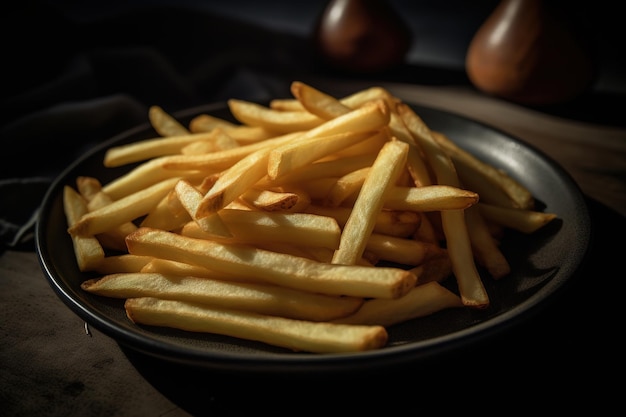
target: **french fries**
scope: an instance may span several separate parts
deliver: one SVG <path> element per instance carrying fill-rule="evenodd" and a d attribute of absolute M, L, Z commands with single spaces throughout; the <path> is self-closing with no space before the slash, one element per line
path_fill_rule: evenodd
<path fill-rule="evenodd" d="M 295 290 L 285 287 L 265 284 L 244 282 L 231 282 L 203 277 L 166 275 L 158 273 L 136 273 L 118 273 L 107 275 L 98 279 L 91 279 L 83 282 L 81 288 L 92 293 L 117 298 L 153 297 L 193 302 L 227 308 L 234 305 L 243 310 L 276 316 L 313 321 L 327 321 L 354 313 L 363 304 L 363 299 L 358 297 L 342 297 Z"/>
<path fill-rule="evenodd" d="M 503 280 L 512 270 L 498 244 L 504 230 L 532 234 L 557 218 L 556 214 L 536 211 L 531 192 L 501 170 L 482 162 L 439 132 L 431 130 L 413 109 L 381 87 L 372 87 L 344 97 L 335 97 L 297 80 L 291 84 L 292 98 L 278 98 L 265 105 L 232 98 L 227 104 L 236 123 L 207 114 L 197 115 L 186 126 L 157 106 L 151 106 L 148 117 L 158 137 L 108 149 L 102 162 L 105 168 L 135 163 L 127 173 L 105 184 L 92 177 L 77 177 L 77 191 L 67 185 L 64 190 L 64 209 L 79 271 L 95 273 L 82 283 L 82 289 L 95 296 L 125 299 L 126 317 L 138 326 L 169 327 L 194 332 L 208 332 L 311 353 L 354 352 L 383 348 L 388 341 L 387 327 L 454 308 L 486 309 L 491 304 L 483 279 Z M 442 285 L 451 278 L 455 285 Z"/>
<path fill-rule="evenodd" d="M 258 341 L 298 351 L 318 353 L 358 352 L 381 348 L 387 343 L 388 335 L 385 327 L 377 325 L 349 325 L 336 323 L 289 319 L 284 317 L 260 314 L 238 309 L 226 309 L 178 300 L 170 300 L 147 297 L 127 299 L 125 305 L 127 315 L 134 323 L 177 328 L 193 332 L 205 332 L 221 334 L 234 337 Z"/>

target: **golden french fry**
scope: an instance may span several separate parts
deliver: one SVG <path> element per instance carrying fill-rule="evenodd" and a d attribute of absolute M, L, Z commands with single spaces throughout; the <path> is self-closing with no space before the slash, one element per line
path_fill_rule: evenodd
<path fill-rule="evenodd" d="M 67 229 L 71 235 L 89 236 L 105 232 L 124 223 L 134 220 L 150 212 L 160 201 L 174 186 L 178 180 L 177 178 L 170 178 L 140 191 L 115 201 L 110 204 L 85 214 Z"/>
<path fill-rule="evenodd" d="M 374 233 L 372 233 L 367 241 L 366 250 L 374 254 L 378 259 L 395 263 L 413 266 L 419 265 L 431 258 L 436 257 L 440 257 L 446 255 L 445 249 L 434 243 L 417 241 L 412 239 L 408 239 Z"/>
<path fill-rule="evenodd" d="M 94 271 L 105 275 L 114 273 L 131 272 L 140 272 L 148 263 L 152 261 L 152 257 L 141 256 L 126 253 L 119 255 L 114 255 L 106 256 L 98 265 L 94 270 Z"/>
<path fill-rule="evenodd" d="M 351 111 L 351 108 L 343 104 L 337 99 L 309 85 L 299 81 L 294 81 L 291 85 L 291 92 L 296 99 L 301 102 L 304 109 L 313 114 L 325 120 L 329 120 L 347 113 Z"/>
<path fill-rule="evenodd" d="M 162 108 L 159 106 L 154 105 L 149 107 L 148 117 L 152 126 L 157 133 L 162 136 L 174 136 L 187 135 L 191 132 L 174 117 L 168 113 Z"/>
<path fill-rule="evenodd" d="M 468 230 L 475 258 L 479 264 L 483 266 L 494 279 L 500 279 L 508 275 L 511 271 L 510 264 L 502 252 L 489 230 L 478 207 L 472 207 L 465 211 Z"/>
<path fill-rule="evenodd" d="M 378 233 L 392 236 L 403 237 L 408 237 L 413 235 L 421 225 L 422 217 L 419 213 L 412 211 L 406 211 L 388 210 L 382 209 L 376 218 L 373 233 Z M 335 219 L 341 228 L 344 226 L 351 212 L 351 207 L 331 207 L 319 205 L 310 205 L 303 211 L 308 213 L 331 217 Z"/>
<path fill-rule="evenodd" d="M 298 100 L 294 98 L 283 98 L 279 99 L 271 99 L 268 106 L 272 109 L 280 111 L 307 111 Z"/>
<path fill-rule="evenodd" d="M 194 142 L 201 141 L 208 141 L 212 140 L 214 134 L 211 132 L 206 133 L 188 134 L 180 136 L 158 137 L 122 145 L 112 147 L 107 150 L 104 157 L 104 165 L 107 167 L 115 167 L 123 165 L 167 155 L 180 154 L 183 148 Z"/>
<path fill-rule="evenodd" d="M 328 136 L 349 132 L 371 132 L 376 131 L 384 127 L 388 124 L 391 112 L 389 107 L 386 102 L 382 100 L 367 102 L 366 104 L 343 115 L 327 121 L 320 125 L 303 133 L 299 140 L 317 137 Z"/>
<path fill-rule="evenodd" d="M 334 295 L 346 295 L 360 297 L 393 298 L 403 295 L 417 282 L 415 275 L 403 269 L 390 267 L 379 267 L 375 268 L 355 265 L 337 265 L 320 263 L 303 258 L 263 250 L 247 245 L 239 245 L 186 237 L 170 232 L 144 228 L 140 228 L 126 239 L 130 254 L 151 256 L 199 265 L 220 272 L 242 276 L 292 288 Z"/>
<path fill-rule="evenodd" d="M 408 145 L 403 142 L 392 140 L 384 145 L 373 164 L 354 204 L 353 209 L 343 228 L 340 244 L 333 257 L 332 263 L 350 265 L 355 264 L 362 255 L 375 224 L 378 215 L 383 207 L 387 191 L 396 181 L 402 170 L 406 168 L 406 157 L 408 150 Z"/>
<path fill-rule="evenodd" d="M 390 106 L 396 99 L 390 94 L 388 90 L 378 86 L 373 86 L 356 92 L 344 97 L 339 100 L 343 105 L 352 109 L 359 107 L 369 101 L 377 100 L 381 99 L 386 101 Z M 295 98 L 290 98 L 286 99 L 271 99 L 269 106 L 276 110 L 302 111 L 306 110 L 300 101 Z"/>
<path fill-rule="evenodd" d="M 474 261 L 472 248 L 463 210 L 446 210 L 441 212 L 441 217 L 448 250 L 463 303 L 474 308 L 485 308 L 489 306 L 489 297 L 477 269 Z M 449 156 L 444 152 L 433 137 L 429 128 L 417 114 L 406 103 L 397 103 L 396 110 L 416 141 L 422 149 L 429 164 L 432 169 L 438 184 L 460 188 L 460 183 L 453 163 Z"/>
<path fill-rule="evenodd" d="M 420 187 L 409 187 L 397 186 L 391 187 L 385 199 L 384 206 L 386 208 L 396 210 L 409 210 L 423 212 L 465 209 L 474 205 L 479 201 L 479 195 L 472 191 L 453 186 L 441 185 L 431 185 Z"/>
<path fill-rule="evenodd" d="M 436 280 L 415 287 L 405 296 L 395 299 L 375 299 L 367 300 L 355 314 L 332 321 L 337 323 L 379 325 L 386 327 L 416 318 L 427 316 L 446 309 L 464 307 L 459 296 L 441 285 Z"/>
<path fill-rule="evenodd" d="M 245 100 L 233 99 L 229 99 L 227 103 L 232 115 L 243 124 L 251 126 L 256 126 L 282 134 L 286 133 L 307 131 L 324 123 L 324 119 L 308 112 L 294 111 L 278 111 L 263 105 Z"/>
<path fill-rule="evenodd" d="M 557 214 L 531 210 L 510 208 L 508 207 L 501 207 L 481 202 L 478 205 L 482 214 L 489 220 L 495 223 L 523 233 L 530 234 L 535 232 L 557 218 Z"/>
<path fill-rule="evenodd" d="M 96 237 L 92 235 L 83 236 L 73 235 L 71 236 L 74 252 L 78 267 L 80 271 L 91 271 L 96 269 L 105 256 L 104 250 Z M 63 207 L 67 222 L 70 228 L 74 226 L 88 211 L 86 202 L 82 196 L 76 190 L 71 187 L 66 185 L 63 189 Z"/>
<path fill-rule="evenodd" d="M 212 130 L 210 135 L 210 139 L 192 142 L 182 148 L 180 152 L 182 154 L 201 154 L 223 150 L 235 148 L 239 146 L 239 144 L 234 138 L 224 131 L 224 129 L 218 127 Z"/>
<path fill-rule="evenodd" d="M 242 193 L 239 197 L 240 200 L 249 206 L 264 211 L 289 211 L 298 204 L 301 195 L 292 192 L 276 191 L 272 190 L 255 188 L 253 187 Z"/>
<path fill-rule="evenodd" d="M 175 172 L 186 172 L 198 170 L 205 173 L 210 172 L 215 173 L 229 168 L 243 158 L 248 155 L 266 148 L 272 148 L 287 142 L 302 134 L 297 132 L 271 138 L 266 140 L 229 149 L 204 154 L 190 155 L 176 155 L 164 157 L 160 161 L 160 168 L 165 170 Z"/>
<path fill-rule="evenodd" d="M 189 123 L 189 130 L 193 133 L 202 133 L 209 132 L 219 127 L 220 128 L 228 129 L 229 128 L 234 128 L 238 126 L 237 124 L 225 119 L 208 114 L 200 114 L 193 117 Z"/>
<path fill-rule="evenodd" d="M 316 353 L 354 352 L 378 349 L 387 343 L 388 337 L 386 329 L 380 326 L 351 325 L 290 319 L 282 317 L 264 315 L 236 310 L 212 308 L 202 304 L 143 297 L 127 299 L 125 306 L 127 316 L 135 323 L 155 326 L 170 327 L 195 332 L 205 332 L 219 334 L 256 341 L 297 351 Z"/>
<path fill-rule="evenodd" d="M 158 157 L 142 163 L 125 174 L 103 185 L 102 190 L 114 200 L 118 200 L 129 195 L 153 185 L 163 180 L 171 178 L 185 178 L 191 180 L 204 178 L 208 173 L 195 170 L 186 170 L 166 169 L 164 165 L 168 157 Z"/>
<path fill-rule="evenodd" d="M 265 242 L 284 243 L 295 245 L 316 246 L 334 249 L 338 248 L 341 230 L 334 218 L 314 214 L 300 213 L 268 212 L 232 209 L 225 208 L 218 213 L 232 235 L 232 239 L 228 239 L 228 241 L 251 244 L 260 244 Z M 200 233 L 202 229 L 194 226 L 194 223 L 188 223 L 183 228 L 180 233 L 185 236 L 201 238 L 211 238 L 206 232 Z"/>
<path fill-rule="evenodd" d="M 198 265 L 194 265 L 182 262 L 174 261 L 167 259 L 148 257 L 152 259 L 147 263 L 138 271 L 126 271 L 129 272 L 156 273 L 171 276 L 169 275 L 180 276 L 190 276 L 229 281 L 244 282 L 249 281 L 244 277 L 242 277 L 215 271 Z M 117 271 L 121 273 L 125 271 Z"/>
<path fill-rule="evenodd" d="M 524 209 L 533 209 L 535 204 L 534 198 L 529 190 L 502 170 L 494 167 L 480 160 L 475 156 L 462 149 L 446 136 L 439 132 L 432 132 L 433 137 L 446 153 L 450 155 L 464 184 L 481 195 L 481 201 Z"/>
<path fill-rule="evenodd" d="M 110 274 L 100 278 L 86 280 L 81 284 L 81 288 L 91 293 L 114 298 L 127 298 L 152 297 L 163 299 L 184 301 L 211 305 L 209 306 L 228 308 L 234 306 L 240 310 L 297 319 L 316 321 L 328 321 L 354 313 L 363 303 L 363 298 L 333 296 L 303 291 L 267 284 L 224 281 L 202 277 L 167 275 L 156 273 L 130 272 Z"/>

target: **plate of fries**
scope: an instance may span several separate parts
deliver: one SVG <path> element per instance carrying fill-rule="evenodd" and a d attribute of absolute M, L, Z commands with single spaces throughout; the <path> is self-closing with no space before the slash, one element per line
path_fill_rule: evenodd
<path fill-rule="evenodd" d="M 73 163 L 55 181 L 44 198 L 35 236 L 41 267 L 55 292 L 77 315 L 123 345 L 154 356 L 203 367 L 236 371 L 305 371 L 366 369 L 422 359 L 460 347 L 515 324 L 539 310 L 576 272 L 587 253 L 591 232 L 589 215 L 580 188 L 560 166 L 538 150 L 494 128 L 442 110 L 407 103 L 377 85 L 339 98 L 296 80 L 291 85 L 292 96 L 259 103 L 236 99 L 169 114 L 157 105 L 151 107 L 145 124 L 102 143 Z"/>

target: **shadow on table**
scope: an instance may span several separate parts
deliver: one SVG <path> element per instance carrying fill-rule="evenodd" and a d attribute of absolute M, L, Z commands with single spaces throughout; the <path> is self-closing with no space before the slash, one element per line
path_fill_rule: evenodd
<path fill-rule="evenodd" d="M 601 370 L 613 365 L 617 355 L 611 329 L 618 324 L 617 310 L 621 293 L 614 290 L 620 278 L 621 246 L 611 243 L 626 231 L 626 218 L 592 200 L 587 200 L 594 223 L 591 250 L 579 273 L 537 314 L 509 329 L 456 351 L 446 353 L 426 361 L 410 363 L 396 369 L 354 374 L 252 374 L 216 372 L 162 360 L 122 347 L 129 360 L 149 383 L 179 407 L 194 416 L 236 416 L 268 411 L 276 415 L 345 410 L 355 413 L 384 407 L 387 413 L 418 411 L 435 405 L 447 410 L 489 406 L 494 401 L 508 400 L 520 407 L 535 407 L 535 399 L 562 401 L 553 394 L 557 388 L 569 390 L 568 401 L 596 401 L 587 393 L 589 381 L 599 380 Z"/>

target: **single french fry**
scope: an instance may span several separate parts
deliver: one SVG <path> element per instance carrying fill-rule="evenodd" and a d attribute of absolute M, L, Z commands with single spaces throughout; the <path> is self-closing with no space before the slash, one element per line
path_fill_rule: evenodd
<path fill-rule="evenodd" d="M 196 171 L 196 170 L 207 173 L 212 172 L 219 172 L 229 168 L 246 156 L 265 148 L 272 148 L 287 142 L 300 135 L 300 132 L 296 132 L 241 146 L 234 148 L 204 154 L 188 155 L 176 155 L 164 157 L 160 161 L 160 167 L 166 171 L 181 172 Z"/>
<path fill-rule="evenodd" d="M 347 113 L 351 111 L 351 108 L 343 104 L 337 99 L 309 85 L 299 81 L 294 81 L 291 85 L 291 93 L 297 100 L 301 102 L 303 108 L 309 112 L 325 120 L 329 120 Z"/>
<path fill-rule="evenodd" d="M 339 100 L 342 104 L 352 109 L 359 107 L 369 101 L 377 100 L 381 99 L 386 101 L 391 105 L 395 98 L 387 90 L 382 87 L 376 86 L 368 88 L 356 91 L 356 92 L 344 97 Z M 276 110 L 303 111 L 307 111 L 297 98 L 284 98 L 282 99 L 271 99 L 269 106 Z"/>
<path fill-rule="evenodd" d="M 412 211 L 381 210 L 376 218 L 373 233 L 377 233 L 399 237 L 408 237 L 413 235 L 421 225 L 422 217 L 419 213 Z M 320 205 L 310 205 L 303 210 L 308 213 L 331 217 L 335 219 L 341 228 L 344 226 L 351 212 L 352 207 L 331 207 Z"/>
<path fill-rule="evenodd" d="M 259 126 L 236 125 L 232 127 L 223 127 L 222 129 L 234 140 L 241 146 L 258 142 L 270 139 L 276 136 L 276 132 Z"/>
<path fill-rule="evenodd" d="M 385 199 L 384 206 L 386 208 L 396 210 L 408 210 L 424 212 L 433 211 L 441 211 L 465 209 L 474 205 L 479 201 L 479 195 L 472 191 L 463 189 L 455 186 L 439 185 L 432 185 L 420 187 L 411 187 L 397 186 L 391 187 Z"/>
<path fill-rule="evenodd" d="M 445 309 L 464 307 L 460 297 L 440 284 L 436 280 L 415 287 L 406 295 L 397 299 L 375 299 L 367 300 L 356 313 L 349 316 L 334 320 L 333 323 L 381 325 L 387 327 L 416 318 L 428 316 Z"/>
<path fill-rule="evenodd" d="M 115 298 L 155 297 L 161 299 L 175 300 L 206 304 L 215 307 L 229 308 L 235 306 L 239 310 L 303 320 L 326 321 L 342 317 L 355 312 L 363 303 L 363 298 L 333 296 L 296 290 L 269 284 L 232 282 L 201 277 L 168 275 L 157 273 L 133 272 L 135 273 L 119 273 L 106 275 L 100 278 L 87 280 L 81 283 L 81 288 L 90 293 Z"/>
<path fill-rule="evenodd" d="M 536 210 L 517 209 L 505 207 L 501 207 L 481 202 L 478 205 L 482 214 L 489 220 L 504 227 L 524 233 L 530 234 L 535 232 L 558 217 L 555 213 L 535 211 Z"/>
<path fill-rule="evenodd" d="M 475 258 L 479 264 L 486 268 L 486 269 L 493 279 L 500 279 L 508 275 L 511 271 L 510 264 L 502 252 L 489 230 L 478 207 L 472 207 L 465 211 L 466 215 L 466 221 L 471 242 Z"/>
<path fill-rule="evenodd" d="M 253 187 L 240 194 L 239 199 L 251 207 L 265 211 L 289 211 L 298 204 L 301 195 L 291 192 L 277 191 Z"/>
<path fill-rule="evenodd" d="M 302 188 L 297 185 L 293 184 L 285 184 L 280 186 L 271 188 L 274 192 L 297 196 L 295 204 L 283 211 L 292 212 L 303 212 L 311 203 L 311 196 Z M 263 205 L 258 205 L 258 201 L 256 199 L 253 206 L 264 211 L 268 211 L 268 207 L 264 207 Z M 246 197 L 246 193 L 241 196 L 244 200 Z"/>
<path fill-rule="evenodd" d="M 480 276 L 475 264 L 469 235 L 463 210 L 446 210 L 441 212 L 442 225 L 446 239 L 446 246 L 448 250 L 463 303 L 468 306 L 476 308 L 485 308 L 489 306 L 489 297 Z M 423 151 L 428 162 L 436 178 L 437 184 L 461 188 L 455 167 L 451 159 L 442 149 L 433 137 L 429 128 L 410 106 L 404 103 L 398 103 L 395 108 L 410 132 Z"/>
<path fill-rule="evenodd" d="M 179 136 L 157 137 L 156 138 L 146 139 L 128 144 L 120 145 L 109 148 L 106 152 L 104 158 L 104 165 L 107 167 L 115 167 L 135 162 L 142 161 L 162 156 L 169 155 L 180 154 L 183 148 L 192 143 L 199 141 L 210 141 L 213 136 L 212 132 L 205 133 L 189 134 Z"/>
<path fill-rule="evenodd" d="M 209 132 L 220 129 L 240 145 L 249 144 L 274 137 L 276 133 L 259 126 L 250 126 L 234 123 L 228 120 L 207 114 L 201 114 L 193 117 L 189 124 L 189 130 L 193 133 Z"/>
<path fill-rule="evenodd" d="M 302 140 L 317 137 L 329 136 L 349 132 L 370 132 L 377 131 L 387 125 L 389 121 L 391 111 L 387 103 L 382 100 L 369 102 L 358 108 L 348 113 L 330 120 L 326 121 L 322 124 L 303 133 L 299 139 Z"/>
<path fill-rule="evenodd" d="M 232 239 L 227 240 L 235 243 L 260 244 L 265 242 L 284 243 L 295 245 L 316 246 L 334 249 L 338 248 L 341 230 L 334 218 L 314 214 L 300 213 L 268 212 L 231 209 L 225 208 L 219 212 L 220 217 L 232 234 Z M 187 223 L 181 230 L 181 235 L 202 238 L 211 238 L 206 232 L 200 233 L 202 229 L 194 226 L 194 223 Z"/>
<path fill-rule="evenodd" d="M 160 106 L 153 105 L 149 107 L 148 117 L 150 122 L 155 131 L 160 135 L 165 137 L 170 136 L 176 136 L 187 135 L 191 132 L 174 117 L 168 113 Z"/>
<path fill-rule="evenodd" d="M 219 334 L 256 341 L 297 351 L 304 351 L 314 353 L 329 353 L 367 351 L 380 348 L 387 343 L 388 337 L 386 329 L 381 326 L 344 325 L 335 323 L 298 320 L 281 317 L 264 315 L 236 310 L 212 308 L 202 304 L 143 297 L 127 299 L 125 306 L 127 315 L 133 323 L 174 328 L 195 332 L 205 332 Z"/>
<path fill-rule="evenodd" d="M 258 126 L 271 131 L 282 134 L 286 133 L 295 132 L 307 131 L 324 123 L 324 119 L 308 112 L 294 111 L 277 111 L 266 106 L 256 103 L 244 100 L 234 99 L 228 99 L 227 104 L 233 116 L 243 124 L 251 126 Z"/>
<path fill-rule="evenodd" d="M 167 259 L 149 257 L 152 259 L 144 265 L 138 272 L 147 273 L 157 273 L 170 276 L 190 276 L 206 278 L 229 281 L 244 282 L 249 281 L 244 277 L 242 277 L 215 271 L 198 265 L 194 265 L 182 262 L 174 261 Z"/>
<path fill-rule="evenodd" d="M 408 150 L 408 145 L 403 142 L 392 140 L 384 145 L 373 164 L 354 204 L 353 209 L 343 228 L 340 244 L 333 257 L 332 263 L 339 264 L 354 265 L 362 255 L 375 224 L 376 219 L 383 207 L 387 191 L 396 181 L 402 170 L 406 168 L 406 157 Z"/>
<path fill-rule="evenodd" d="M 201 154 L 218 151 L 235 148 L 240 146 L 238 142 L 221 128 L 218 127 L 212 130 L 210 135 L 210 139 L 192 142 L 182 148 L 180 152 L 182 154 Z"/>
<path fill-rule="evenodd" d="M 95 270 L 105 257 L 104 250 L 96 237 L 92 235 L 83 236 L 73 235 L 71 236 L 74 252 L 78 267 L 81 272 Z M 73 188 L 66 185 L 63 189 L 63 207 L 67 222 L 69 228 L 73 227 L 88 212 L 86 200 Z"/>
<path fill-rule="evenodd" d="M 144 256 L 132 255 L 124 252 L 123 254 L 106 256 L 98 265 L 94 270 L 96 272 L 105 275 L 116 273 L 139 272 L 154 258 Z"/>
<path fill-rule="evenodd" d="M 472 154 L 462 149 L 443 133 L 433 131 L 432 136 L 445 152 L 449 154 L 458 170 L 464 184 L 479 193 L 482 201 L 528 210 L 533 209 L 535 204 L 534 197 L 528 189 L 505 172 L 480 160 Z"/>
<path fill-rule="evenodd" d="M 242 276 L 292 288 L 332 295 L 349 295 L 358 297 L 394 298 L 405 294 L 417 281 L 416 275 L 399 268 L 385 267 L 374 268 L 355 265 L 337 265 L 320 263 L 307 259 L 263 250 L 247 245 L 239 245 L 186 237 L 170 232 L 145 228 L 141 228 L 126 238 L 130 254 L 151 256 L 199 265 L 220 272 Z"/>
<path fill-rule="evenodd" d="M 378 259 L 391 262 L 412 266 L 420 265 L 427 260 L 436 257 L 440 257 L 447 254 L 446 250 L 437 244 L 390 236 L 376 233 L 372 233 L 367 241 L 366 250 L 376 255 Z"/>
<path fill-rule="evenodd" d="M 177 178 L 170 178 L 121 199 L 113 202 L 96 210 L 86 213 L 77 221 L 68 228 L 68 232 L 72 235 L 89 236 L 105 232 L 124 223 L 134 220 L 150 212 L 173 187 L 179 179 Z"/>
<path fill-rule="evenodd" d="M 384 144 L 391 139 L 391 136 L 388 129 L 384 128 L 377 133 L 362 141 L 354 145 L 347 147 L 336 152 L 331 156 L 320 160 L 319 162 L 341 158 L 348 158 L 367 154 L 376 156 Z"/>
<path fill-rule="evenodd" d="M 277 99 L 271 99 L 269 103 L 269 107 L 275 110 L 282 111 L 307 111 L 298 100 L 294 98 L 279 98 L 281 99 L 275 98 Z"/>
<path fill-rule="evenodd" d="M 173 178 L 200 179 L 209 174 L 206 172 L 201 172 L 196 170 L 174 169 L 166 169 L 164 165 L 168 158 L 168 156 L 154 158 L 142 163 L 128 172 L 103 185 L 102 190 L 114 200 L 118 200 L 129 195 L 146 188 L 166 179 Z"/>
<path fill-rule="evenodd" d="M 194 116 L 189 123 L 189 130 L 193 133 L 204 133 L 209 132 L 219 127 L 225 129 L 237 127 L 238 125 L 232 121 L 208 114 L 203 113 L 198 115 Z"/>

